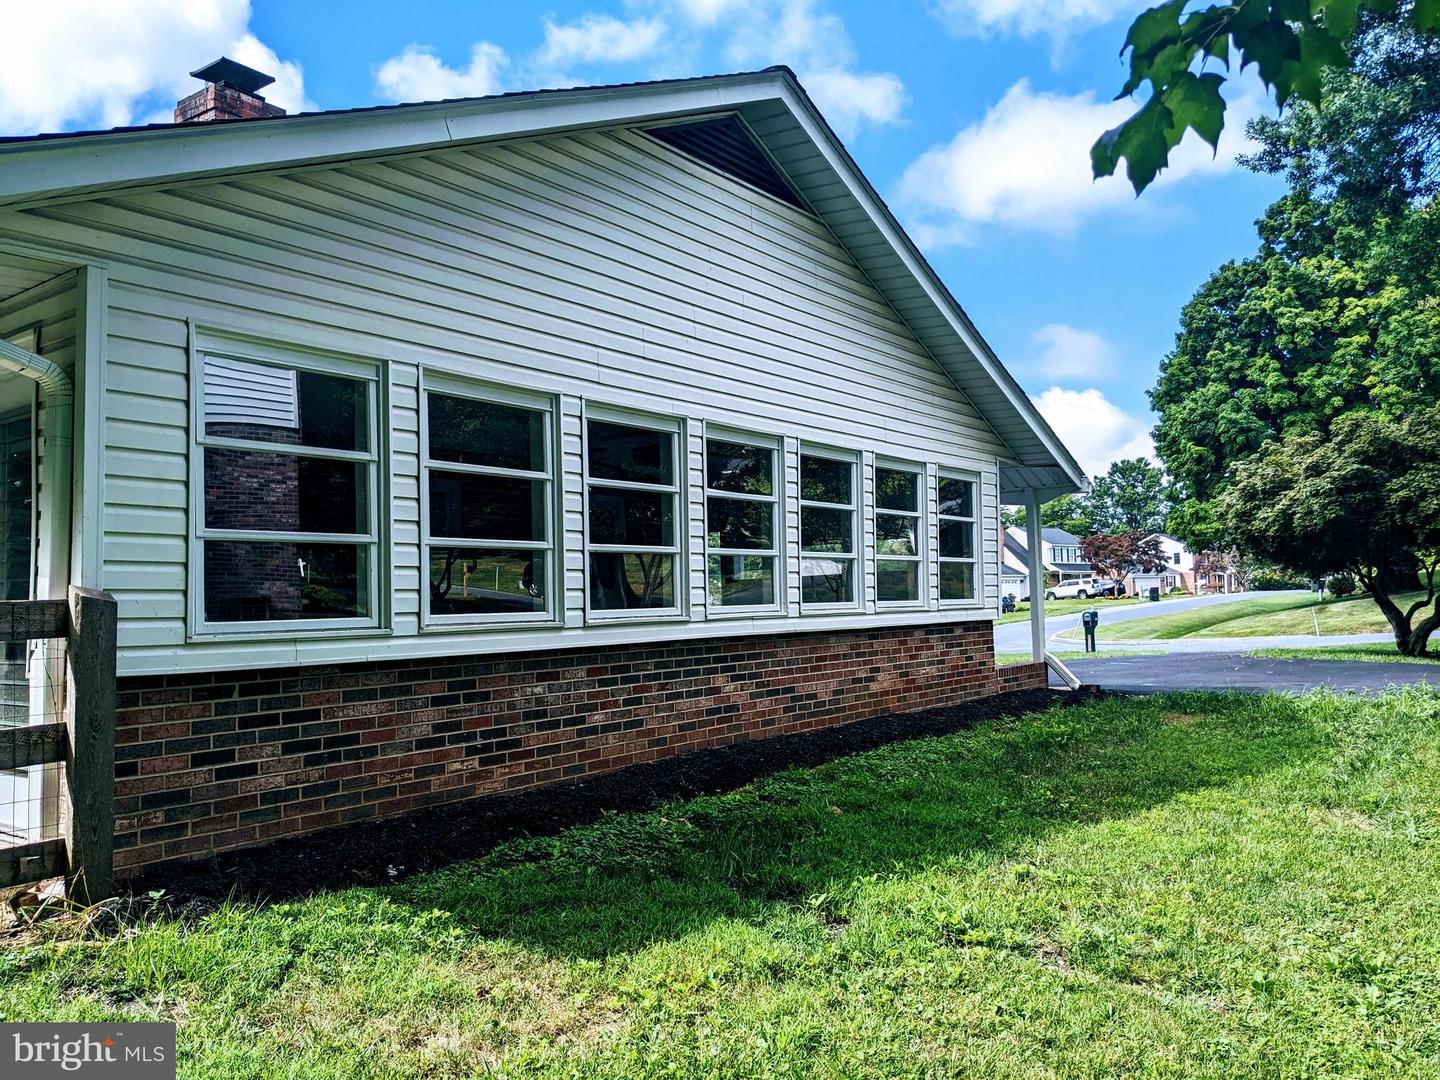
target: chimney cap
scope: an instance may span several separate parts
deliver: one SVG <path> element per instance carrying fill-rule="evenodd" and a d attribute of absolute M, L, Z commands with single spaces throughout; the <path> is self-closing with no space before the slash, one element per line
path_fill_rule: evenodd
<path fill-rule="evenodd" d="M 275 81 L 273 77 L 222 56 L 215 61 L 191 72 L 191 76 L 214 84 L 228 86 L 245 93 L 253 94 Z"/>

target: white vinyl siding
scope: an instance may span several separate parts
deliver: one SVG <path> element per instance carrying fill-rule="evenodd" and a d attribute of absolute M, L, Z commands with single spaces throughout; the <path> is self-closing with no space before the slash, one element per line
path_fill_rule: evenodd
<path fill-rule="evenodd" d="M 559 647 L 574 643 L 707 635 L 703 552 L 696 547 L 697 470 L 704 469 L 697 420 L 731 429 L 781 432 L 785 618 L 728 619 L 720 633 L 761 632 L 777 623 L 818 629 L 867 623 L 863 611 L 800 614 L 798 445 L 838 441 L 874 455 L 969 471 L 980 478 L 986 601 L 998 605 L 995 553 L 997 459 L 1006 449 L 821 222 L 625 131 L 572 134 L 535 141 L 115 195 L 28 212 L 0 211 L 0 236 L 104 261 L 109 279 L 105 345 L 104 562 L 96 580 L 121 600 L 121 670 L 134 673 Z M 250 338 L 355 357 L 381 369 L 391 443 L 385 462 L 390 490 L 385 629 L 367 637 L 279 636 L 247 642 L 191 640 L 187 626 L 188 448 L 188 323 Z M 557 628 L 479 628 L 423 634 L 419 419 L 422 369 L 556 399 Z M 688 579 L 681 587 L 689 622 L 587 624 L 583 532 L 583 413 L 591 404 L 682 418 Z M 935 620 L 937 612 L 877 612 L 880 622 Z"/>

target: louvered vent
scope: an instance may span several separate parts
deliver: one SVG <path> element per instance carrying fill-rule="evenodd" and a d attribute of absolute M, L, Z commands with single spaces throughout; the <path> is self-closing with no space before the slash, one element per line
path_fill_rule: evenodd
<path fill-rule="evenodd" d="M 806 208 L 794 190 L 774 166 L 745 126 L 734 115 L 721 118 L 645 129 L 644 134 L 656 139 L 802 210 Z"/>

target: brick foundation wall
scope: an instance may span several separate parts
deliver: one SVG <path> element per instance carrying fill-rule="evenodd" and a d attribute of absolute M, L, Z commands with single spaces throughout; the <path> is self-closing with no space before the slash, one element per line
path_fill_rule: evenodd
<path fill-rule="evenodd" d="M 431 659 L 232 673 L 121 678 L 116 737 L 116 869 L 123 876 L 145 867 L 475 796 L 577 778 L 732 742 L 803 731 L 887 713 L 908 712 L 1047 684 L 1043 665 L 1023 664 L 996 670 L 989 623 L 735 637 L 627 648 L 597 647 L 491 657 Z"/>

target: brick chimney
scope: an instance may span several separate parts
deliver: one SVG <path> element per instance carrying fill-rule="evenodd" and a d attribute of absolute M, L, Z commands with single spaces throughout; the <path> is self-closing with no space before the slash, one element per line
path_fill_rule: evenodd
<path fill-rule="evenodd" d="M 217 61 L 191 72 L 192 77 L 204 80 L 207 86 L 177 102 L 174 115 L 176 123 L 192 123 L 285 115 L 285 110 L 267 102 L 256 92 L 274 82 L 273 77 L 221 56 Z"/>

